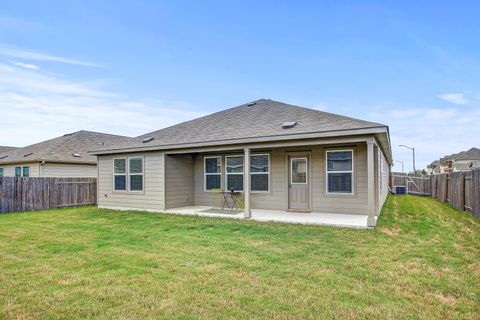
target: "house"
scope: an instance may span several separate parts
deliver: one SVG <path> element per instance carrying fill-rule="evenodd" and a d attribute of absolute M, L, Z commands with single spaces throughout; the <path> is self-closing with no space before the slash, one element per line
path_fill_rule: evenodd
<path fill-rule="evenodd" d="M 474 147 L 466 151 L 463 151 L 459 153 L 449 155 L 441 158 L 433 162 L 427 166 L 427 170 L 429 174 L 448 173 L 459 171 L 468 171 L 480 167 L 480 149 Z"/>
<path fill-rule="evenodd" d="M 255 210 L 277 210 L 287 212 L 345 214 L 363 215 L 369 226 L 373 226 L 388 193 L 389 168 L 392 163 L 391 149 L 388 126 L 269 100 L 262 99 L 179 124 L 124 141 L 116 146 L 105 148 L 92 152 L 98 156 L 98 206 L 103 208 L 163 211 L 174 208 L 220 206 L 217 190 L 227 191 L 232 189 L 242 194 L 244 217 L 249 218 Z"/>
<path fill-rule="evenodd" d="M 4 152 L 0 152 L 0 176 L 45 177 L 97 177 L 97 172 L 96 157 L 87 152 L 90 150 L 96 149 L 124 141 L 127 137 L 87 131 L 79 131 L 21 148 L 12 148 Z"/>
<path fill-rule="evenodd" d="M 453 158 L 453 171 L 468 171 L 476 168 L 480 168 L 480 149 L 474 147 L 458 154 Z"/>
<path fill-rule="evenodd" d="M 436 160 L 431 163 L 432 164 L 427 165 L 427 174 L 432 175 L 432 174 L 436 174 L 440 173 L 440 161 L 438 160 Z"/>

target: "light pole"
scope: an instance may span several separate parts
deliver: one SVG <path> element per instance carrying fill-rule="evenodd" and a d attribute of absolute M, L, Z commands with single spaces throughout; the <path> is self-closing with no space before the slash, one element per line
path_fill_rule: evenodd
<path fill-rule="evenodd" d="M 399 145 L 399 147 L 404 147 L 409 149 L 412 150 L 413 156 L 413 168 L 414 174 L 416 173 L 415 162 L 415 149 L 414 147 L 410 147 L 405 145 Z"/>
<path fill-rule="evenodd" d="M 403 161 L 395 160 L 395 162 L 397 162 L 401 164 L 402 168 L 402 173 L 404 173 L 404 162 Z"/>

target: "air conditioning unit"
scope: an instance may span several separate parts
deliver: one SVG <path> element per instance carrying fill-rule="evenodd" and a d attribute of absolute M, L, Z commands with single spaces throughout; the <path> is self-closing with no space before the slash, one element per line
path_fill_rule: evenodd
<path fill-rule="evenodd" d="M 394 193 L 397 195 L 405 195 L 406 193 L 406 187 L 404 186 L 394 186 Z"/>

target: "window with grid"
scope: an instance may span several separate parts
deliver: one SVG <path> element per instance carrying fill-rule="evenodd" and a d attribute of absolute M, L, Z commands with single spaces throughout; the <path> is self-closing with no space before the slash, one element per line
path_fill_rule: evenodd
<path fill-rule="evenodd" d="M 239 191 L 243 191 L 244 157 L 242 156 L 226 156 L 226 189 L 229 190 Z"/>
<path fill-rule="evenodd" d="M 129 161 L 128 167 L 129 177 L 129 191 L 143 191 L 143 182 L 144 174 L 143 157 L 133 157 L 128 159 Z"/>
<path fill-rule="evenodd" d="M 269 154 L 260 154 L 258 155 L 253 155 L 250 157 L 251 185 L 251 191 L 256 192 L 269 192 L 269 173 L 270 169 L 269 160 Z"/>
<path fill-rule="evenodd" d="M 353 194 L 353 150 L 339 150 L 335 151 L 327 151 L 326 154 L 327 170 L 326 174 L 327 178 L 327 193 L 338 194 Z"/>
<path fill-rule="evenodd" d="M 127 164 L 126 162 L 126 158 L 115 158 L 117 159 L 113 159 L 114 169 L 114 190 L 117 191 L 126 191 L 127 184 L 126 183 L 127 178 L 126 173 L 126 168 Z"/>
<path fill-rule="evenodd" d="M 204 157 L 204 187 L 205 191 L 209 191 L 217 189 L 221 189 L 221 156 L 214 156 L 210 157 Z"/>

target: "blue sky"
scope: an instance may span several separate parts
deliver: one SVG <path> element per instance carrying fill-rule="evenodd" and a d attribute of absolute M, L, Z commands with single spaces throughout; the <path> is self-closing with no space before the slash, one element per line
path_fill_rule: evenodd
<path fill-rule="evenodd" d="M 4 122 L 0 136 L 0 144 L 23 146 L 68 132 L 84 129 L 128 135 L 137 135 L 205 114 L 261 98 L 267 98 L 383 123 L 390 126 L 394 157 L 404 162 L 407 170 L 411 168 L 410 151 L 396 147 L 401 143 L 416 146 L 419 168 L 443 155 L 480 145 L 480 40 L 479 1 L 262 1 L 139 1 L 134 3 L 129 1 L 11 1 L 3 3 L 0 15 L 0 108 Z"/>

